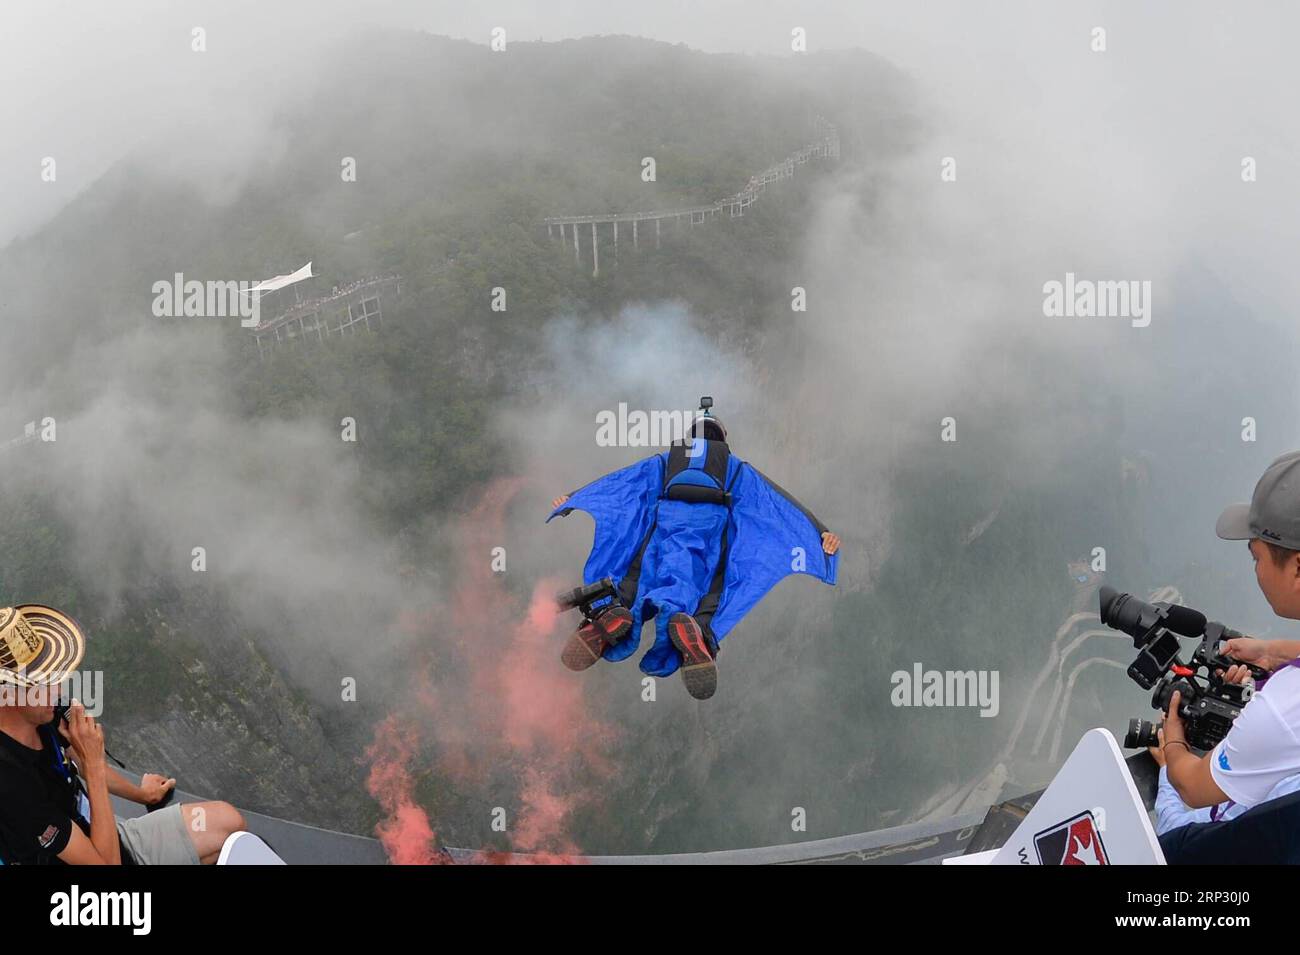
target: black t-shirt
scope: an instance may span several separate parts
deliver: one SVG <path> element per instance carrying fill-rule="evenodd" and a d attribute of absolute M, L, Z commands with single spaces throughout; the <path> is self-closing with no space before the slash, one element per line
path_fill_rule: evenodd
<path fill-rule="evenodd" d="M 43 747 L 36 751 L 0 731 L 0 861 L 6 864 L 63 864 L 57 857 L 67 846 L 72 836 L 72 826 L 77 824 L 88 837 L 91 828 L 79 809 L 80 791 L 74 767 L 68 763 L 62 749 L 53 744 L 53 724 L 39 728 Z M 122 862 L 127 862 L 125 848 Z"/>

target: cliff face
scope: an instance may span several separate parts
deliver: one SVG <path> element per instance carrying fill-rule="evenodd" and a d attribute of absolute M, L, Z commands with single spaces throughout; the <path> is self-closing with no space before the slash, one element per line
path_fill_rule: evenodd
<path fill-rule="evenodd" d="M 198 608 L 161 602 L 110 621 L 91 619 L 87 667 L 104 671 L 103 721 L 111 750 L 135 773 L 154 772 L 176 777 L 181 789 L 213 799 L 224 799 L 251 810 L 339 830 L 369 834 L 378 813 L 365 792 L 362 758 L 373 717 L 361 703 L 309 699 L 294 681 L 302 672 L 289 661 L 271 659 L 253 631 L 243 631 L 230 615 L 211 616 Z"/>

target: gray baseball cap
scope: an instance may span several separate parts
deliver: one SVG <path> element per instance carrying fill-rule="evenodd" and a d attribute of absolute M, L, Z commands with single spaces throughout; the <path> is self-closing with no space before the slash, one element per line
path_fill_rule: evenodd
<path fill-rule="evenodd" d="M 1222 512 L 1216 524 L 1216 536 L 1226 540 L 1246 540 L 1258 538 L 1292 550 L 1300 550 L 1300 450 L 1279 457 L 1270 464 L 1256 485 L 1251 502 L 1231 504 Z"/>

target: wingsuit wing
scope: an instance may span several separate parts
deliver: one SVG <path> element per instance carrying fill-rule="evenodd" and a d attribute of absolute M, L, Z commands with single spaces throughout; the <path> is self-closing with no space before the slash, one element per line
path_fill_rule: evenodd
<path fill-rule="evenodd" d="M 721 640 L 780 580 L 793 573 L 807 574 L 833 586 L 836 582 L 838 555 L 825 555 L 820 536 L 828 529 L 815 516 L 789 494 L 748 463 L 741 463 L 731 485 L 732 502 L 729 528 L 724 582 L 716 611 L 708 622 L 715 639 Z"/>
<path fill-rule="evenodd" d="M 589 512 L 595 523 L 593 546 L 584 569 L 584 585 L 593 583 L 606 576 L 612 577 L 617 584 L 625 574 L 651 527 L 655 511 L 655 505 L 663 486 L 665 455 L 657 454 L 597 479 L 572 494 L 566 502 L 552 512 L 546 522 L 575 510 Z"/>

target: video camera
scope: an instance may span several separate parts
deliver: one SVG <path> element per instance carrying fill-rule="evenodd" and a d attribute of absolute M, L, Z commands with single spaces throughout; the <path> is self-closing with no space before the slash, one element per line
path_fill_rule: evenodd
<path fill-rule="evenodd" d="M 617 599 L 617 592 L 612 578 L 606 577 L 592 584 L 560 592 L 556 596 L 557 612 L 563 612 L 575 608 L 580 608 L 585 618 L 592 619 L 596 614 L 596 605 L 609 598 Z"/>
<path fill-rule="evenodd" d="M 1130 635 L 1139 654 L 1127 670 L 1128 676 L 1145 689 L 1154 689 L 1151 705 L 1166 713 L 1174 691 L 1180 692 L 1179 716 L 1183 719 L 1188 745 L 1202 751 L 1209 751 L 1225 737 L 1236 717 L 1253 696 L 1254 686 L 1225 682 L 1226 669 L 1240 662 L 1218 651 L 1221 641 L 1243 636 L 1191 608 L 1163 603 L 1149 604 L 1105 586 L 1100 588 L 1100 616 L 1102 624 Z M 1130 720 L 1124 743 L 1126 748 L 1157 746 L 1159 724 L 1135 718 Z M 1181 650 L 1180 636 L 1201 638 L 1189 664 L 1178 658 Z M 1255 678 L 1266 675 L 1263 669 L 1246 664 Z"/>

